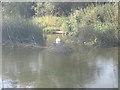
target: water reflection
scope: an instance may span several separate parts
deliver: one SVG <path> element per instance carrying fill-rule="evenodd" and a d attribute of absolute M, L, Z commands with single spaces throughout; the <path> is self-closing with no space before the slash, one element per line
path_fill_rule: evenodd
<path fill-rule="evenodd" d="M 117 48 L 103 48 L 83 47 L 79 47 L 74 45 L 73 50 L 74 48 L 74 52 L 70 54 L 66 54 L 50 53 L 46 51 L 48 50 L 43 49 L 17 48 L 13 48 L 3 47 L 3 74 L 3 87 L 12 87 L 16 88 L 20 87 L 24 88 L 25 87 L 44 88 L 78 88 L 82 87 L 83 88 L 91 88 L 89 87 L 95 88 L 95 87 L 99 88 L 103 88 L 107 87 L 108 88 L 114 88 L 118 87 L 118 81 L 117 83 L 118 78 L 117 73 L 117 59 L 118 61 L 117 54 Z"/>

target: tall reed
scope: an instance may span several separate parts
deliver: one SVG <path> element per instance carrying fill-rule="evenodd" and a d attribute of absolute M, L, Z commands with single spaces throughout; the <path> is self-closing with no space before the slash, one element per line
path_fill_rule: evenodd
<path fill-rule="evenodd" d="M 44 41 L 42 33 L 42 28 L 41 28 L 35 24 L 30 20 L 25 20 L 21 18 L 3 18 L 2 23 L 2 43 L 7 44 L 12 44 L 14 45 L 19 43 L 22 44 L 33 44 L 40 45 L 44 45 Z"/>

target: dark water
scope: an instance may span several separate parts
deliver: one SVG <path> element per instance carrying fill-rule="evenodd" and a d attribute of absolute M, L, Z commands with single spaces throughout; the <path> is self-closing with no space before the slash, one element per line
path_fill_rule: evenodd
<path fill-rule="evenodd" d="M 2 64 L 3 78 L 2 87 L 7 88 L 12 88 L 10 87 L 19 88 L 46 88 L 117 88 L 118 86 L 118 67 L 117 69 L 118 61 L 118 53 L 117 48 L 103 48 L 91 47 L 79 46 L 75 45 L 72 47 L 74 50 L 74 52 L 70 54 L 56 53 L 48 52 L 48 51 L 44 49 L 22 48 L 15 48 L 3 47 L 3 51 L 2 56 L 3 60 Z"/>

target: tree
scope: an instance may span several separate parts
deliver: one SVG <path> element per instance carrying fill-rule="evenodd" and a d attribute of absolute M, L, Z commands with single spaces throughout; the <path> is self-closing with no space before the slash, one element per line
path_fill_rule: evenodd
<path fill-rule="evenodd" d="M 26 18 L 29 18 L 33 16 L 35 12 L 33 12 L 35 11 L 31 8 L 34 3 L 30 2 L 3 2 L 2 4 L 3 12 L 3 16 L 9 16 L 7 17 L 12 16 L 18 16 Z"/>
<path fill-rule="evenodd" d="M 72 10 L 80 8 L 85 8 L 87 5 L 87 3 L 83 3 L 79 2 L 75 3 L 77 2 L 70 3 L 72 2 L 38 2 L 38 4 L 37 2 L 35 6 L 34 4 L 34 8 L 33 6 L 35 13 L 36 11 L 35 15 L 39 17 L 40 16 L 50 15 L 57 16 L 62 16 L 60 15 L 68 16 L 71 12 Z"/>

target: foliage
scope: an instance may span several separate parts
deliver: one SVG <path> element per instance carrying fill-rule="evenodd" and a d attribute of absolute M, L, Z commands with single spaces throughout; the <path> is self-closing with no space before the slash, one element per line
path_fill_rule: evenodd
<path fill-rule="evenodd" d="M 29 2 L 3 2 L 2 5 L 3 10 L 2 14 L 3 12 L 3 17 L 16 17 L 17 16 L 18 17 L 19 16 L 23 18 L 29 18 L 33 16 L 35 12 L 34 11 L 32 8 L 32 5 L 35 3 Z"/>
<path fill-rule="evenodd" d="M 36 13 L 34 14 L 38 17 L 50 15 L 55 16 L 68 16 L 71 12 L 73 10 L 78 8 L 79 7 L 83 8 L 87 6 L 89 3 L 85 3 L 77 2 L 78 3 L 74 2 L 70 3 L 72 2 L 40 2 L 36 3 L 33 7 L 33 8 Z"/>
<path fill-rule="evenodd" d="M 116 3 L 108 3 L 110 4 L 101 5 L 95 6 L 97 7 L 92 6 L 88 6 L 88 7 L 84 9 L 74 10 L 72 14 L 71 12 L 70 19 L 70 30 L 68 31 L 69 35 L 70 36 L 77 38 L 78 41 L 84 43 L 82 42 L 88 43 L 102 45 L 102 46 L 107 45 L 105 46 L 109 45 L 116 46 L 118 41 L 118 7 Z"/>
<path fill-rule="evenodd" d="M 66 28 L 67 24 L 66 26 L 68 20 L 67 19 L 66 17 L 62 17 L 52 16 L 44 16 L 42 17 L 41 17 L 37 18 L 39 17 L 33 18 L 33 21 L 37 23 L 38 24 L 43 27 L 43 31 L 49 33 L 47 32 L 51 32 L 57 30 L 63 30 L 63 31 L 67 30 L 67 26 Z"/>
<path fill-rule="evenodd" d="M 20 18 L 4 18 L 2 24 L 3 25 L 2 28 L 2 39 L 3 43 L 9 43 L 7 44 L 11 43 L 15 44 L 19 43 L 24 44 L 33 44 L 40 45 L 44 45 L 44 42 L 42 33 L 42 29 L 31 21 L 30 20 L 28 21 L 25 20 Z"/>
<path fill-rule="evenodd" d="M 52 3 L 46 2 L 47 3 L 43 2 L 37 2 L 39 3 L 35 3 L 37 4 L 33 6 L 35 13 L 36 11 L 35 15 L 38 16 L 43 16 L 47 15 L 52 14 L 54 10 L 54 5 L 53 7 Z"/>
<path fill-rule="evenodd" d="M 118 39 L 118 30 L 119 32 L 118 23 L 118 3 L 111 3 L 97 2 L 99 3 L 93 2 L 84 3 L 78 2 L 80 3 L 72 2 L 74 3 L 68 2 L 23 2 L 25 3 L 21 2 L 5 2 L 2 4 L 3 14 L 3 22 L 6 25 L 2 26 L 6 29 L 3 30 L 8 33 L 7 29 L 5 28 L 9 28 L 9 34 L 11 34 L 10 38 L 8 34 L 4 34 L 6 35 L 4 39 L 6 40 L 12 38 L 12 32 L 16 32 L 15 34 L 16 36 L 13 35 L 13 39 L 14 38 L 18 37 L 16 34 L 18 32 L 22 33 L 19 37 L 21 36 L 22 39 L 22 34 L 25 39 L 30 34 L 31 36 L 33 32 L 32 32 L 34 28 L 36 29 L 38 26 L 43 28 L 40 29 L 40 36 L 42 36 L 42 34 L 41 29 L 43 29 L 44 33 L 44 36 L 46 33 L 50 33 L 54 31 L 59 30 L 64 31 L 71 41 L 72 40 L 85 44 L 84 43 L 93 45 L 110 46 L 116 46 L 119 40 Z M 21 21 L 20 19 L 17 20 L 13 19 L 15 16 L 22 17 Z M 23 22 L 24 25 L 23 25 L 19 22 Z M 15 41 L 21 41 L 17 39 L 16 39 Z M 23 20 L 23 18 L 27 20 L 28 21 Z M 9 18 L 9 19 L 5 19 L 6 17 Z M 33 17 L 32 20 L 31 19 L 30 21 L 31 17 Z M 34 26 L 32 22 L 36 23 L 34 24 Z M 12 30 L 14 31 L 11 32 L 11 29 Z M 32 28 L 29 30 L 27 29 Z M 10 25 L 10 28 L 8 26 Z M 29 28 L 27 27 L 28 25 L 29 27 Z M 12 16 L 12 19 L 10 19 L 11 18 Z M 20 30 L 21 27 L 21 32 Z M 18 26 L 18 30 L 17 28 Z"/>

